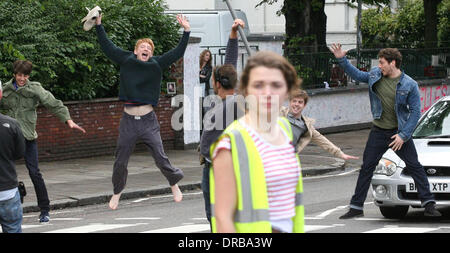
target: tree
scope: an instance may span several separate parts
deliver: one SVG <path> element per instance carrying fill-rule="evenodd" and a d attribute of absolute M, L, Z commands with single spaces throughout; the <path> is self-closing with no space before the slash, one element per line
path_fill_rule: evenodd
<path fill-rule="evenodd" d="M 441 0 L 423 0 L 424 11 L 425 15 L 425 23 L 426 27 L 425 32 L 425 47 L 428 48 L 436 48 L 438 45 L 438 34 L 437 30 L 438 26 L 438 15 L 437 13 L 438 9 L 438 5 L 443 1 Z"/>
<path fill-rule="evenodd" d="M 403 48 L 427 48 L 448 47 L 450 39 L 450 27 L 449 23 L 450 11 L 450 0 L 446 0 L 442 1 L 435 13 L 437 22 L 434 26 L 437 28 L 433 33 L 433 39 L 427 38 L 427 31 L 432 30 L 426 20 L 427 20 L 422 0 L 405 0 L 401 2 L 400 7 L 396 12 L 392 12 L 389 7 L 374 9 L 370 9 L 363 11 L 362 23 L 361 27 L 363 35 L 363 47 L 368 48 L 396 47 Z"/>
<path fill-rule="evenodd" d="M 328 49 L 326 45 L 326 26 L 327 18 L 325 12 L 325 0 L 283 0 L 283 8 L 277 13 L 280 15 L 284 15 L 286 22 L 286 38 L 285 42 L 286 48 L 285 53 L 287 56 L 300 53 L 307 53 L 328 52 Z M 384 4 L 388 4 L 391 0 L 362 0 L 366 4 L 379 5 Z M 262 0 L 256 7 L 266 3 L 271 5 L 279 0 Z M 346 0 L 354 3 L 358 0 Z"/>
<path fill-rule="evenodd" d="M 0 0 L 0 6 L 0 69 L 0 80 L 7 81 L 12 78 L 12 62 L 18 59 L 27 59 L 33 62 L 32 80 L 39 81 L 59 99 L 66 100 L 82 100 L 117 96 L 119 83 L 119 72 L 116 65 L 104 55 L 99 46 L 95 32 L 95 28 L 88 32 L 83 30 L 81 20 L 87 13 L 85 6 L 92 8 L 98 4 L 104 12 L 104 25 L 110 39 L 118 46 L 126 50 L 133 51 L 136 40 L 145 37 L 151 37 L 155 44 L 155 55 L 159 55 L 173 48 L 179 40 L 178 27 L 175 17 L 163 13 L 166 7 L 162 0 L 125 0 L 121 1 L 109 0 Z"/>
<path fill-rule="evenodd" d="M 286 20 L 285 25 L 285 31 L 286 33 L 284 54 L 288 59 L 297 69 L 299 75 L 303 78 L 305 86 L 319 83 L 318 77 L 323 78 L 324 74 L 323 65 L 327 66 L 328 61 L 330 57 L 328 48 L 326 44 L 326 32 L 327 18 L 325 12 L 325 0 L 284 0 L 282 8 L 278 11 L 278 15 L 284 15 Z M 389 3 L 391 0 L 363 0 L 364 3 L 377 5 Z M 279 0 L 261 0 L 257 7 L 263 4 L 273 4 Z M 350 2 L 357 2 L 357 0 L 346 0 Z M 316 53 L 322 53 L 319 55 Z"/>

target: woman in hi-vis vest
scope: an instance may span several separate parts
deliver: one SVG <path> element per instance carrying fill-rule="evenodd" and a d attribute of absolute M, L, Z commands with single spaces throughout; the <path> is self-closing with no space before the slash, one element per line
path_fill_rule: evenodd
<path fill-rule="evenodd" d="M 213 160 L 210 176 L 211 187 L 212 231 L 221 233 L 234 232 L 243 233 L 304 232 L 304 208 L 302 202 L 303 189 L 300 162 L 292 144 L 292 133 L 290 125 L 286 118 L 279 117 L 280 106 L 288 99 L 289 92 L 300 85 L 295 69 L 283 56 L 270 52 L 258 52 L 249 59 L 240 79 L 240 94 L 245 96 L 246 112 L 244 116 L 231 124 L 211 147 L 211 156 Z"/>

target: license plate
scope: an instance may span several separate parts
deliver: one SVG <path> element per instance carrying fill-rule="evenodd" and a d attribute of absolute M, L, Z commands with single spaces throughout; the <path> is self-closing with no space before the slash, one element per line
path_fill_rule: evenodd
<path fill-rule="evenodd" d="M 431 183 L 430 181 L 430 191 L 433 193 L 450 193 L 450 187 L 449 183 Z M 417 189 L 414 183 L 408 183 L 406 186 L 406 192 L 417 192 Z"/>

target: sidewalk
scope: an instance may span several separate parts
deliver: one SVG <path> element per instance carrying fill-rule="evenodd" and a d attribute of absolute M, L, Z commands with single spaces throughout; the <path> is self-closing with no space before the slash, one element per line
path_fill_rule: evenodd
<path fill-rule="evenodd" d="M 111 180 L 114 157 L 110 155 L 97 157 L 40 163 L 40 169 L 46 183 L 52 209 L 58 209 L 86 205 L 108 203 L 112 193 L 112 184 Z M 155 195 L 171 193 L 168 183 L 154 163 L 153 159 L 148 152 L 140 152 L 132 154 L 128 168 L 129 173 L 126 187 L 120 200 L 143 197 L 150 195 Z M 183 169 L 185 176 L 178 184 L 182 191 L 200 189 L 203 168 L 198 161 L 198 154 L 196 150 L 165 150 L 173 166 Z M 333 157 L 318 147 L 311 144 L 305 150 L 300 157 L 303 175 L 307 177 L 346 169 L 344 160 Z M 23 207 L 24 212 L 39 212 L 34 189 L 25 165 L 22 163 L 17 165 L 17 169 L 19 180 L 24 182 L 27 190 L 27 195 L 24 200 Z M 363 135 L 365 140 L 368 132 L 363 130 L 325 136 L 340 147 L 345 147 L 346 140 L 357 138 L 361 139 L 357 135 Z M 360 154 L 350 153 L 344 148 L 344 152 L 362 157 Z M 340 141 L 336 142 L 332 137 Z"/>

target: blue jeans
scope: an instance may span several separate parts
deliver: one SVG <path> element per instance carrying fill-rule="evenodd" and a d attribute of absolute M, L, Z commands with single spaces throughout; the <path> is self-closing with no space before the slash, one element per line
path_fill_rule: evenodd
<path fill-rule="evenodd" d="M 26 146 L 24 160 L 25 158 L 25 163 L 27 168 L 35 190 L 37 198 L 37 202 L 41 212 L 49 212 L 50 208 L 50 203 L 45 183 L 41 173 L 40 172 L 38 164 L 38 150 L 36 140 L 30 141 L 26 139 Z"/>
<path fill-rule="evenodd" d="M 352 208 L 362 210 L 370 185 L 375 168 L 385 152 L 389 149 L 389 144 L 394 140 L 390 138 L 397 133 L 397 129 L 387 130 L 373 126 L 369 135 L 363 155 L 363 163 L 359 174 L 355 192 L 351 199 L 350 206 Z M 418 160 L 417 152 L 412 139 L 410 139 L 402 145 L 401 149 L 396 151 L 396 154 L 404 161 L 406 165 L 405 169 L 409 171 L 417 187 L 422 206 L 424 206 L 429 202 L 435 202 L 433 194 L 430 191 L 429 182 L 423 167 Z"/>
<path fill-rule="evenodd" d="M 21 233 L 22 231 L 21 227 L 22 223 L 23 216 L 23 212 L 20 200 L 20 196 L 18 190 L 12 199 L 0 201 L 0 223 L 2 227 L 3 233 Z"/>
<path fill-rule="evenodd" d="M 201 186 L 203 193 L 205 204 L 205 210 L 206 216 L 209 222 L 211 222 L 211 213 L 210 194 L 210 184 L 209 180 L 210 172 L 210 163 L 206 161 L 205 160 L 205 165 L 203 169 L 203 174 Z"/>

